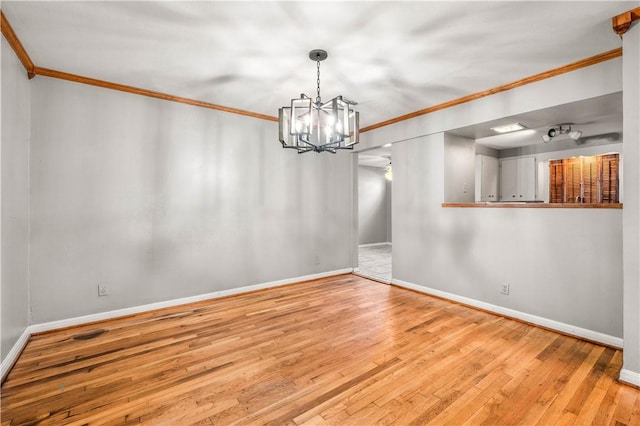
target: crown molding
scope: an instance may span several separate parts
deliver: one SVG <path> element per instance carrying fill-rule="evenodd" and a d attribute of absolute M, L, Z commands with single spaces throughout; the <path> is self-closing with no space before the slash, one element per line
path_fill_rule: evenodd
<path fill-rule="evenodd" d="M 492 95 L 563 74 L 603 62 L 622 56 L 622 48 L 618 48 L 584 59 L 550 70 L 490 89 L 472 94 L 423 109 L 368 126 L 359 130 L 362 133 L 379 128 L 445 109 Z"/>
<path fill-rule="evenodd" d="M 276 117 L 210 103 L 153 91 L 135 87 L 92 78 L 36 66 L 34 69 L 36 75 L 60 79 L 83 84 L 145 96 L 205 108 L 251 117 L 264 120 L 277 122 L 278 118 Z"/>
<path fill-rule="evenodd" d="M 0 9 L 2 24 L 2 33 L 13 49 L 25 68 L 30 79 L 37 75 L 45 76 L 144 96 L 242 115 L 274 122 L 278 121 L 277 117 L 191 99 L 92 78 L 35 66 L 4 15 Z M 618 48 L 547 71 L 490 89 L 472 94 L 377 123 L 360 129 L 362 133 L 441 110 L 472 101 L 485 97 L 573 71 L 622 56 L 622 48 Z M 623 34 L 634 21 L 640 18 L 640 7 L 612 18 L 614 29 L 624 27 Z"/>
<path fill-rule="evenodd" d="M 277 117 L 210 103 L 134 87 L 105 81 L 36 66 L 30 58 L 24 47 L 18 38 L 2 10 L 0 10 L 1 26 L 2 33 L 5 38 L 23 65 L 30 80 L 37 75 L 60 79 L 139 95 L 211 109 L 275 122 L 279 121 Z"/>
<path fill-rule="evenodd" d="M 613 31 L 617 33 L 621 38 L 625 34 L 630 27 L 632 23 L 640 19 L 640 7 L 636 8 L 628 11 L 616 16 L 612 18 L 612 25 Z"/>
<path fill-rule="evenodd" d="M 0 9 L 1 31 L 7 41 L 14 51 L 26 70 L 29 79 L 32 79 L 36 75 L 34 70 L 35 66 L 18 38 L 3 12 Z"/>

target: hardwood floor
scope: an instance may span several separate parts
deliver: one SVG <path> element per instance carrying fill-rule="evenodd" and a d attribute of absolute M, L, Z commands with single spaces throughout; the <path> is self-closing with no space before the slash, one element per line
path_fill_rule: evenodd
<path fill-rule="evenodd" d="M 33 336 L 2 387 L 1 424 L 180 424 L 365 425 L 472 424 L 503 425 L 515 424 L 640 425 L 640 390 L 615 382 L 621 366 L 621 352 L 431 297 L 351 275 L 341 276 L 147 313 L 116 320 Z"/>

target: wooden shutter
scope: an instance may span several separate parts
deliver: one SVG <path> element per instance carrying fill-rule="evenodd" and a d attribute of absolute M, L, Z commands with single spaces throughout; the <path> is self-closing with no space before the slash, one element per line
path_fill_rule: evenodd
<path fill-rule="evenodd" d="M 598 187 L 599 173 L 599 165 L 598 156 L 582 157 L 582 181 L 583 185 L 582 202 L 585 203 L 598 203 L 599 201 Z"/>
<path fill-rule="evenodd" d="M 619 172 L 619 154 L 609 154 L 600 156 L 601 170 L 601 203 L 619 203 L 619 198 L 618 190 L 619 184 L 618 174 Z"/>
<path fill-rule="evenodd" d="M 619 153 L 596 156 L 573 158 L 549 161 L 550 173 L 549 188 L 549 203 L 619 203 Z"/>
<path fill-rule="evenodd" d="M 549 188 L 550 192 L 549 197 L 549 203 L 564 203 L 564 179 L 563 160 L 549 160 L 550 177 Z"/>
<path fill-rule="evenodd" d="M 570 158 L 564 160 L 565 170 L 565 203 L 573 203 L 580 202 L 582 177 L 581 176 L 581 158 Z"/>

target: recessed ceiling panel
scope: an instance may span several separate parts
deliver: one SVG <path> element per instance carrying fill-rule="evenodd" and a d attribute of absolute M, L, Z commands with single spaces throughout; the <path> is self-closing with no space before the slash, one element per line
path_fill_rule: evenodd
<path fill-rule="evenodd" d="M 573 123 L 576 130 L 582 131 L 584 138 L 591 136 L 622 132 L 622 93 L 618 92 L 581 101 L 530 112 L 453 130 L 449 132 L 462 137 L 476 140 L 478 144 L 497 149 L 504 149 L 544 143 L 541 137 L 551 126 L 564 123 Z M 498 134 L 490 128 L 516 122 L 523 124 L 527 129 L 522 131 L 503 134 Z"/>

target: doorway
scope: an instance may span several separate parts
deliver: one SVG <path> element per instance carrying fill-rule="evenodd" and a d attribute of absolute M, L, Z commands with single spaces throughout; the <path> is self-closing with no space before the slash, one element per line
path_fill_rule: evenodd
<path fill-rule="evenodd" d="M 392 279 L 392 240 L 391 217 L 392 185 L 391 146 L 384 146 L 358 153 L 358 227 L 357 238 L 358 266 L 355 271 L 359 275 L 389 284 Z"/>

